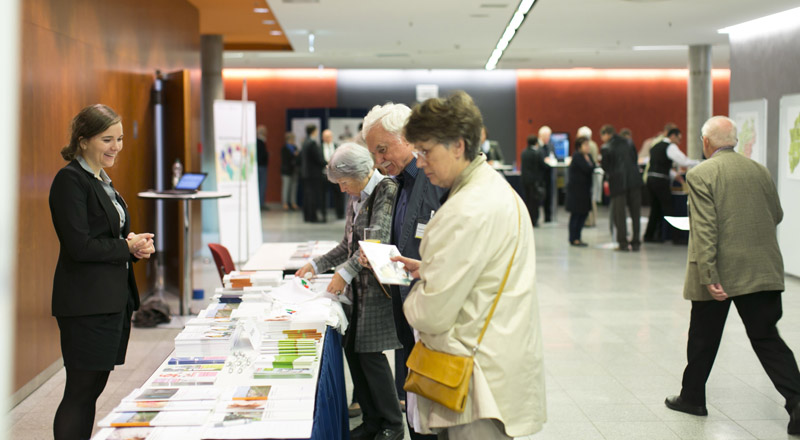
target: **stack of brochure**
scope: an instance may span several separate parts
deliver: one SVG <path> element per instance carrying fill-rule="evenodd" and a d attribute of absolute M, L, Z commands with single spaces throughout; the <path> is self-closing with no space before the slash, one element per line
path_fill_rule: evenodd
<path fill-rule="evenodd" d="M 180 357 L 203 356 L 224 356 L 230 353 L 237 338 L 239 333 L 238 328 L 235 323 L 220 323 L 215 325 L 205 326 L 188 326 L 179 334 L 175 337 L 175 355 Z"/>

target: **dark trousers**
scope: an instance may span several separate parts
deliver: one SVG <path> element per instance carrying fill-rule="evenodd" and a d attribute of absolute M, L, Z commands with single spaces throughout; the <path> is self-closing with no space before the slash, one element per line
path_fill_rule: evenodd
<path fill-rule="evenodd" d="M 395 430 L 402 429 L 402 412 L 400 408 L 390 366 L 386 357 L 382 352 L 370 352 L 364 353 L 355 351 L 355 342 L 357 315 L 353 312 L 351 324 L 347 331 L 351 335 L 346 335 L 344 349 L 354 387 L 354 395 L 362 410 L 362 421 L 367 431 L 376 433 L 384 429 L 390 429 Z"/>
<path fill-rule="evenodd" d="M 735 304 L 744 325 L 751 344 L 764 369 L 776 388 L 786 400 L 786 410 L 791 411 L 800 401 L 800 375 L 794 355 L 779 335 L 776 325 L 782 314 L 781 291 L 769 291 L 737 296 L 724 301 L 692 301 L 691 317 L 687 349 L 687 366 L 683 375 L 681 398 L 693 404 L 704 405 L 706 400 L 705 385 L 713 365 L 719 346 L 731 301 Z"/>
<path fill-rule="evenodd" d="M 523 196 L 524 202 L 528 210 L 533 226 L 536 227 L 538 225 L 540 200 L 537 197 L 537 188 L 535 184 L 524 184 L 522 190 L 523 188 Z"/>
<path fill-rule="evenodd" d="M 570 243 L 581 240 L 581 232 L 584 226 L 586 220 L 588 216 L 588 212 L 586 213 L 570 213 L 569 224 L 568 228 L 569 230 L 569 239 Z"/>
<path fill-rule="evenodd" d="M 259 198 L 259 205 L 262 210 L 266 205 L 266 200 L 267 178 L 267 167 L 258 166 L 258 176 Z"/>
<path fill-rule="evenodd" d="M 303 196 L 303 203 L 304 221 L 309 222 L 319 222 L 318 211 L 322 210 L 322 222 L 326 221 L 326 211 L 323 206 L 324 200 L 324 196 L 323 192 L 325 189 L 323 179 L 310 179 L 306 178 L 303 185 L 304 189 Z"/>
<path fill-rule="evenodd" d="M 617 238 L 620 248 L 627 249 L 628 245 L 626 218 L 626 206 L 627 206 L 632 222 L 633 235 L 629 243 L 637 248 L 640 244 L 640 222 L 641 200 L 641 188 L 635 188 L 629 189 L 622 194 L 611 197 L 611 204 L 613 224 L 616 229 Z"/>
<path fill-rule="evenodd" d="M 96 402 L 106 385 L 110 371 L 99 371 L 79 370 L 71 368 L 66 368 L 66 383 L 63 397 L 55 416 L 53 428 L 55 440 L 88 440 L 91 436 L 94 425 Z"/>
<path fill-rule="evenodd" d="M 661 236 L 666 227 L 674 240 L 678 240 L 678 236 L 669 224 L 665 224 L 664 215 L 670 216 L 674 215 L 671 190 L 670 185 L 670 179 L 650 176 L 647 181 L 647 188 L 650 195 L 651 205 L 651 209 L 647 226 L 644 235 L 644 241 L 662 241 L 667 237 Z"/>
<path fill-rule="evenodd" d="M 553 177 L 554 171 L 551 167 L 547 166 L 545 169 L 545 196 L 543 201 L 544 207 L 545 222 L 551 222 L 552 220 L 553 189 Z"/>

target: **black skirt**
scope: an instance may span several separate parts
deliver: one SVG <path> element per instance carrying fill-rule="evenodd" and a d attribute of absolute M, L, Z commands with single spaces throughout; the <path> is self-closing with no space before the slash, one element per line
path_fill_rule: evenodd
<path fill-rule="evenodd" d="M 65 367 L 72 369 L 96 371 L 112 371 L 115 365 L 124 364 L 131 327 L 131 318 L 133 310 L 133 301 L 130 297 L 125 310 L 117 313 L 68 317 L 56 317 L 59 326 L 62 355 Z"/>

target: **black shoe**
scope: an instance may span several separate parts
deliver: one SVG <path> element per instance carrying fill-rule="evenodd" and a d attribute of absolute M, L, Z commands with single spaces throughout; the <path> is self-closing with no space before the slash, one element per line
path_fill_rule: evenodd
<path fill-rule="evenodd" d="M 376 431 L 369 429 L 366 425 L 362 423 L 362 424 L 350 431 L 350 440 L 373 440 L 376 436 Z"/>
<path fill-rule="evenodd" d="M 361 415 L 362 411 L 359 404 L 357 402 L 353 402 L 348 408 L 348 414 L 349 418 L 353 418 Z"/>
<path fill-rule="evenodd" d="M 665 399 L 665 404 L 669 409 L 693 415 L 702 416 L 707 416 L 708 414 L 707 409 L 705 405 L 693 405 L 686 402 L 679 396 L 670 396 Z M 791 427 L 791 421 L 790 424 Z"/>
<path fill-rule="evenodd" d="M 800 435 L 800 402 L 793 409 L 790 413 L 790 420 L 787 429 L 788 434 L 793 435 Z"/>
<path fill-rule="evenodd" d="M 629 250 L 628 246 L 627 245 L 623 246 L 621 245 L 616 248 L 615 247 L 615 251 L 622 252 L 628 252 Z"/>
<path fill-rule="evenodd" d="M 405 429 L 401 428 L 396 430 L 390 429 L 384 429 L 378 433 L 374 436 L 374 440 L 402 440 L 404 437 L 404 430 Z"/>
<path fill-rule="evenodd" d="M 638 252 L 640 249 L 640 244 L 632 244 L 631 246 L 631 250 L 634 252 Z"/>

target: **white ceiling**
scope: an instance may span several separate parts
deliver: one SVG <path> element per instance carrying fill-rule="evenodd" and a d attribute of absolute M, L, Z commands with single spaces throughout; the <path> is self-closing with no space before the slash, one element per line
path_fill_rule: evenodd
<path fill-rule="evenodd" d="M 291 52 L 226 52 L 224 67 L 314 68 L 322 65 L 327 68 L 392 69 L 482 69 L 516 8 L 519 0 L 318 0 L 273 0 L 268 3 L 295 50 Z M 712 44 L 713 68 L 727 68 L 729 64 L 728 36 L 717 33 L 717 29 L 800 6 L 800 0 L 537 0 L 498 65 L 498 69 L 592 67 L 597 68 L 686 68 L 687 50 L 651 51 L 633 51 L 632 46 Z M 316 36 L 315 53 L 308 52 L 308 34 L 312 30 Z"/>

